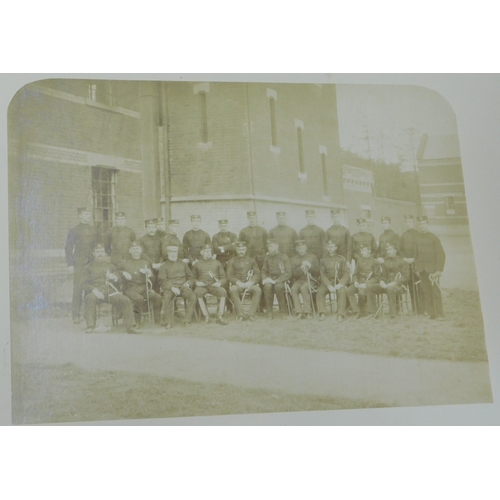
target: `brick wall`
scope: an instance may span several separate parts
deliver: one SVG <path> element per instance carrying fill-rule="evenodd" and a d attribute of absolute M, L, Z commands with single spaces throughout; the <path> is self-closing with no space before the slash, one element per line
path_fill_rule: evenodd
<path fill-rule="evenodd" d="M 298 85 L 294 84 L 248 84 L 249 93 L 252 143 L 252 161 L 256 194 L 262 194 L 311 201 L 329 201 L 323 198 L 324 191 L 321 155 L 319 147 L 324 146 L 327 152 L 326 159 L 328 174 L 328 194 L 332 203 L 342 203 L 342 193 L 340 159 L 340 147 L 338 133 L 335 86 Z M 276 113 L 278 153 L 271 150 L 271 114 L 268 92 L 276 92 Z M 303 148 L 304 172 L 307 176 L 307 180 L 300 180 L 299 175 L 299 151 L 296 119 L 303 123 L 302 140 Z"/>
<path fill-rule="evenodd" d="M 23 141 L 31 143 L 38 143 L 84 151 L 90 151 L 103 154 L 115 155 L 141 160 L 140 137 L 140 124 L 139 119 L 116 112 L 74 102 L 44 94 L 36 85 L 27 85 L 20 90 L 13 99 L 9 108 L 9 130 L 12 134 L 23 135 Z"/>
<path fill-rule="evenodd" d="M 167 83 L 168 115 L 168 145 L 172 196 L 184 196 L 212 194 L 247 194 L 251 192 L 251 186 L 249 172 L 249 148 L 247 124 L 246 88 L 244 84 L 211 83 L 206 94 L 207 126 L 208 144 L 202 144 L 202 107 L 200 95 L 194 92 L 196 83 Z"/>

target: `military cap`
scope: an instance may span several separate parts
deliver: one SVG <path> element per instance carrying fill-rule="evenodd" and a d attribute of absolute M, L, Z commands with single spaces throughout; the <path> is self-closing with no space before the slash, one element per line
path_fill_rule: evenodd
<path fill-rule="evenodd" d="M 217 222 L 220 224 L 228 224 L 228 220 L 226 219 L 222 219 Z"/>
<path fill-rule="evenodd" d="M 427 222 L 428 221 L 428 217 L 426 216 L 418 216 L 417 219 L 418 222 L 425 222 L 423 221 Z"/>
<path fill-rule="evenodd" d="M 368 221 L 364 218 L 358 218 L 357 220 L 357 224 L 362 224 L 367 222 Z"/>
<path fill-rule="evenodd" d="M 174 245 L 169 245 L 166 247 L 168 252 L 168 250 L 172 251 L 174 250 L 178 251 L 179 249 L 179 247 Z"/>
<path fill-rule="evenodd" d="M 389 217 L 381 217 L 381 222 L 386 222 L 386 221 L 390 223 L 391 223 L 391 218 Z"/>
<path fill-rule="evenodd" d="M 156 223 L 160 223 L 164 222 L 164 218 L 160 217 L 156 219 Z"/>
<path fill-rule="evenodd" d="M 339 209 L 331 209 L 331 215 L 334 215 L 341 214 L 341 210 Z"/>
<path fill-rule="evenodd" d="M 304 239 L 300 239 L 295 241 L 295 245 L 298 246 L 306 245 L 306 241 Z"/>
<path fill-rule="evenodd" d="M 247 246 L 245 242 L 243 241 L 239 241 L 235 243 L 237 249 L 238 248 L 247 248 Z"/>
<path fill-rule="evenodd" d="M 116 218 L 125 218 L 125 213 L 120 211 L 121 212 L 116 212 L 115 215 Z"/>
<path fill-rule="evenodd" d="M 201 251 L 206 250 L 212 250 L 212 246 L 210 244 L 206 244 L 202 246 Z"/>
<path fill-rule="evenodd" d="M 193 220 L 201 220 L 201 216 L 199 215 L 191 215 L 190 219 Z"/>
<path fill-rule="evenodd" d="M 414 220 L 414 216 L 412 215 L 404 215 L 404 220 Z"/>
<path fill-rule="evenodd" d="M 247 217 L 254 216 L 258 215 L 257 214 L 256 211 L 250 211 L 248 212 L 247 213 Z"/>
<path fill-rule="evenodd" d="M 130 248 L 138 246 L 142 248 L 140 243 L 137 241 L 132 241 L 129 246 L 129 248 Z"/>
<path fill-rule="evenodd" d="M 77 209 L 78 214 L 81 214 L 83 212 L 92 212 L 92 209 L 88 207 L 81 207 Z"/>
<path fill-rule="evenodd" d="M 268 239 L 267 242 L 268 245 L 272 244 L 276 244 L 279 245 L 279 242 L 275 239 Z"/>
<path fill-rule="evenodd" d="M 94 250 L 99 249 L 104 249 L 104 246 L 100 243 L 96 243 L 98 244 L 95 244 L 93 248 Z"/>
<path fill-rule="evenodd" d="M 147 219 L 149 220 L 145 220 L 145 226 L 152 225 L 156 224 L 156 223 L 155 219 Z"/>
<path fill-rule="evenodd" d="M 170 219 L 169 221 L 169 225 L 175 224 L 179 224 L 179 220 L 177 219 Z"/>
<path fill-rule="evenodd" d="M 285 216 L 286 214 L 286 212 L 282 211 L 278 212 L 275 214 L 278 216 Z"/>
<path fill-rule="evenodd" d="M 335 241 L 331 240 L 328 240 L 326 244 L 327 247 L 332 246 L 336 246 L 337 248 L 337 243 L 336 245 Z M 360 247 L 361 249 L 361 246 Z"/>
<path fill-rule="evenodd" d="M 305 213 L 307 215 L 315 215 L 315 210 L 306 210 Z"/>

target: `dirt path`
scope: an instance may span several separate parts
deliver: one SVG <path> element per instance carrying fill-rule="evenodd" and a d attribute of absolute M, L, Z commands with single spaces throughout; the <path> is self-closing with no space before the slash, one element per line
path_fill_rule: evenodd
<path fill-rule="evenodd" d="M 280 390 L 298 394 L 308 394 L 365 399 L 391 406 L 403 406 L 492 402 L 487 362 L 458 362 L 405 359 L 337 352 L 325 352 L 284 347 L 256 345 L 218 340 L 183 338 L 181 329 L 175 331 L 176 336 L 165 336 L 159 331 L 152 331 L 139 335 L 112 333 L 86 335 L 77 327 L 67 327 L 67 320 L 54 320 L 49 322 L 35 324 L 25 323 L 14 344 L 14 358 L 21 363 L 38 363 L 52 365 L 71 363 L 88 371 L 114 370 L 176 378 L 199 382 L 224 383 L 242 387 Z M 58 321 L 56 329 L 52 321 Z"/>

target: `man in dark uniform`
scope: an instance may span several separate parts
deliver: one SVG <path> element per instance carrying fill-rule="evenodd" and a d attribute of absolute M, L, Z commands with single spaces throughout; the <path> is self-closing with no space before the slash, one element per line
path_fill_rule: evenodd
<path fill-rule="evenodd" d="M 85 293 L 84 305 L 85 309 L 85 317 L 87 328 L 85 333 L 92 333 L 96 325 L 96 307 L 99 302 L 108 302 L 123 316 L 127 331 L 126 332 L 136 334 L 141 332 L 136 329 L 132 303 L 129 298 L 122 294 L 120 290 L 120 280 L 118 272 L 114 265 L 106 261 L 106 254 L 105 249 L 101 244 L 97 244 L 93 250 L 94 260 L 84 268 L 83 275 L 84 282 L 82 287 Z"/>
<path fill-rule="evenodd" d="M 270 239 L 267 241 L 268 247 L 268 253 L 265 258 L 261 272 L 264 298 L 268 318 L 273 318 L 273 305 L 274 293 L 277 296 L 281 317 L 285 318 L 287 314 L 287 309 L 285 293 L 285 283 L 290 280 L 292 275 L 291 270 L 291 264 L 288 256 L 278 251 L 279 245 L 276 240 Z"/>
<path fill-rule="evenodd" d="M 319 271 L 319 264 L 318 260 L 314 254 L 308 250 L 305 240 L 296 240 L 296 255 L 290 259 L 292 273 L 293 283 L 291 291 L 296 319 L 301 319 L 305 315 L 306 319 L 312 319 L 311 309 L 312 305 L 311 299 L 312 293 L 311 287 L 318 283 Z M 299 295 L 302 294 L 303 306 L 303 312 Z"/>
<path fill-rule="evenodd" d="M 155 218 L 156 230 L 156 235 L 159 240 L 163 239 L 166 235 L 165 228 L 165 223 L 164 218 L 160 217 L 156 219 Z"/>
<path fill-rule="evenodd" d="M 331 240 L 327 242 L 327 249 L 328 255 L 320 260 L 320 270 L 321 284 L 318 289 L 317 295 L 318 311 L 320 315 L 320 322 L 326 318 L 326 302 L 325 298 L 328 293 L 335 293 L 337 304 L 337 321 L 342 322 L 345 318 L 347 297 L 346 289 L 350 276 L 350 270 L 345 258 L 337 253 L 337 246 L 335 242 Z"/>
<path fill-rule="evenodd" d="M 192 265 L 201 258 L 200 255 L 200 251 L 206 244 L 211 245 L 211 238 L 207 233 L 199 228 L 201 221 L 201 216 L 197 215 L 192 215 L 191 218 L 192 229 L 185 233 L 183 240 L 183 245 L 184 259 L 188 259 L 190 264 Z"/>
<path fill-rule="evenodd" d="M 161 257 L 162 261 L 168 260 L 168 255 L 167 250 L 169 246 L 174 246 L 178 247 L 178 254 L 177 258 L 184 261 L 184 262 L 189 263 L 189 259 L 184 259 L 184 255 L 183 246 L 180 240 L 177 235 L 179 227 L 179 219 L 170 219 L 169 222 L 168 231 L 165 236 L 161 239 L 160 246 Z"/>
<path fill-rule="evenodd" d="M 287 218 L 285 212 L 278 212 L 276 213 L 278 225 L 270 230 L 268 236 L 271 239 L 275 239 L 279 245 L 279 252 L 286 254 L 290 258 L 295 255 L 295 242 L 299 239 L 297 233 L 294 229 L 287 225 Z"/>
<path fill-rule="evenodd" d="M 325 255 L 325 245 L 326 241 L 325 236 L 325 231 L 315 224 L 316 215 L 314 210 L 306 210 L 307 225 L 299 231 L 299 239 L 304 240 L 307 246 L 308 251 L 314 254 L 319 261 Z"/>
<path fill-rule="evenodd" d="M 372 315 L 376 314 L 375 294 L 387 293 L 389 305 L 390 322 L 395 322 L 397 314 L 397 296 L 406 293 L 406 286 L 409 280 L 409 265 L 401 258 L 397 254 L 397 248 L 389 242 L 386 247 L 386 258 L 382 265 L 382 269 L 379 284 L 375 284 L 367 286 L 367 312 Z"/>
<path fill-rule="evenodd" d="M 152 281 L 153 273 L 151 264 L 149 259 L 141 258 L 142 248 L 138 242 L 132 242 L 129 251 L 131 258 L 123 261 L 118 268 L 124 278 L 123 285 L 123 293 L 132 301 L 134 310 L 135 321 L 138 326 L 141 323 L 144 304 L 144 300 L 148 301 L 153 313 L 154 323 L 159 325 L 162 300 L 161 296 L 152 289 Z"/>
<path fill-rule="evenodd" d="M 445 261 L 445 253 L 439 238 L 428 230 L 428 218 L 425 216 L 421 216 L 416 218 L 419 223 L 420 233 L 416 239 L 414 268 L 420 275 L 421 281 L 420 285 L 421 297 L 425 311 L 431 319 L 436 319 L 441 320 L 444 318 L 439 280 L 444 269 Z"/>
<path fill-rule="evenodd" d="M 82 302 L 82 288 L 83 278 L 82 274 L 84 267 L 93 260 L 93 249 L 99 238 L 97 228 L 89 224 L 92 216 L 92 211 L 90 207 L 78 208 L 78 214 L 80 219 L 80 223 L 69 230 L 65 247 L 65 255 L 69 273 L 74 275 L 73 276 L 72 317 L 75 324 L 80 323 L 80 314 Z"/>
<path fill-rule="evenodd" d="M 360 250 L 361 246 L 369 247 L 371 255 L 375 258 L 377 251 L 377 245 L 376 240 L 373 234 L 367 232 L 368 223 L 365 218 L 358 218 L 357 221 L 358 228 L 358 232 L 352 235 L 352 245 L 353 259 L 357 262 L 361 256 Z"/>
<path fill-rule="evenodd" d="M 413 313 L 422 314 L 423 310 L 421 300 L 419 300 L 418 287 L 417 282 L 419 281 L 419 277 L 415 274 L 414 262 L 416 239 L 419 233 L 414 227 L 414 215 L 405 215 L 404 218 L 407 229 L 400 237 L 399 255 L 410 265 L 410 274 L 409 289 Z"/>
<path fill-rule="evenodd" d="M 104 236 L 104 246 L 107 254 L 110 255 L 110 263 L 117 265 L 123 263 L 121 262 L 130 256 L 128 251 L 131 243 L 137 239 L 134 231 L 126 226 L 126 217 L 124 212 L 119 212 L 115 214 L 116 225 L 107 231 Z"/>
<path fill-rule="evenodd" d="M 377 251 L 377 259 L 380 264 L 383 264 L 385 258 L 387 245 L 389 242 L 397 251 L 399 248 L 399 236 L 391 228 L 391 217 L 381 217 L 381 224 L 384 230 L 379 239 L 379 243 Z"/>
<path fill-rule="evenodd" d="M 345 226 L 341 225 L 341 210 L 337 209 L 332 209 L 331 214 L 333 225 L 326 230 L 326 241 L 333 241 L 337 247 L 336 254 L 345 258 L 349 266 L 352 259 L 352 244 L 350 232 Z"/>
<path fill-rule="evenodd" d="M 235 256 L 235 245 L 238 239 L 236 234 L 228 231 L 229 224 L 227 219 L 218 220 L 220 232 L 213 236 L 212 241 L 213 250 L 217 260 L 222 264 L 225 270 L 229 260 Z"/>
<path fill-rule="evenodd" d="M 260 269 L 262 269 L 267 250 L 267 231 L 262 227 L 258 225 L 257 215 L 255 211 L 246 212 L 247 214 L 249 225 L 240 231 L 239 237 L 239 241 L 244 241 L 247 245 L 247 255 L 255 259 Z"/>
<path fill-rule="evenodd" d="M 217 319 L 216 323 L 222 325 L 228 324 L 223 318 L 227 293 L 226 289 L 228 284 L 227 277 L 222 265 L 219 261 L 212 258 L 212 249 L 211 244 L 206 244 L 201 250 L 201 258 L 193 266 L 193 274 L 196 286 L 195 290 L 195 294 L 206 323 L 210 322 L 208 310 L 203 297 L 208 293 L 215 296 L 219 299 Z"/>
<path fill-rule="evenodd" d="M 361 257 L 357 262 L 353 276 L 352 283 L 347 289 L 347 294 L 351 309 L 358 319 L 366 315 L 367 287 L 371 285 L 378 284 L 380 280 L 381 266 L 377 260 L 370 254 L 370 247 L 360 246 Z M 358 301 L 356 301 L 355 294 L 358 294 Z"/>
<path fill-rule="evenodd" d="M 186 308 L 184 321 L 186 325 L 190 325 L 194 311 L 196 300 L 193 290 L 194 284 L 194 278 L 191 270 L 187 264 L 178 258 L 179 247 L 176 245 L 166 247 L 167 259 L 162 265 L 159 270 L 159 279 L 161 291 L 163 292 L 163 309 L 165 317 L 165 328 L 168 330 L 172 328 L 174 317 L 174 298 L 180 296 L 185 300 Z"/>
<path fill-rule="evenodd" d="M 255 321 L 255 316 L 262 293 L 259 285 L 261 277 L 259 268 L 254 258 L 246 256 L 247 248 L 245 242 L 236 242 L 236 256 L 229 260 L 226 271 L 228 280 L 231 284 L 229 291 L 231 300 L 236 310 L 237 317 L 237 321 L 242 321 L 247 318 L 251 321 Z M 251 298 L 251 304 L 247 315 L 244 313 L 240 297 L 248 294 Z"/>
<path fill-rule="evenodd" d="M 145 220 L 146 234 L 139 239 L 139 243 L 143 250 L 142 257 L 150 260 L 155 269 L 159 268 L 161 264 L 161 249 L 160 240 L 157 236 L 156 225 L 154 219 Z"/>

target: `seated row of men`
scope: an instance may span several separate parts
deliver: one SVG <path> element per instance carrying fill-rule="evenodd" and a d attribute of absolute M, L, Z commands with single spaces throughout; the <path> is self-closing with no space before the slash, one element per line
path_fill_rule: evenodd
<path fill-rule="evenodd" d="M 444 268 L 445 254 L 438 237 L 428 231 L 428 222 L 425 216 L 418 217 L 419 230 L 414 229 L 414 217 L 410 215 L 403 216 L 408 229 L 399 237 L 390 227 L 390 218 L 384 216 L 381 221 L 385 229 L 377 246 L 374 235 L 367 231 L 367 220 L 362 218 L 357 220 L 359 231 L 351 236 L 349 230 L 341 224 L 340 209 L 331 209 L 333 225 L 326 232 L 315 224 L 315 210 L 306 210 L 307 226 L 298 233 L 286 223 L 286 212 L 277 212 L 278 225 L 268 232 L 258 224 L 256 212 L 247 212 L 249 225 L 240 231 L 239 236 L 229 231 L 227 220 L 219 220 L 220 232 L 211 237 L 200 228 L 201 216 L 195 215 L 191 216 L 192 229 L 184 234 L 182 242 L 177 235 L 179 224 L 178 219 L 170 219 L 166 233 L 162 228 L 159 219 L 150 219 L 145 221 L 147 233 L 138 240 L 142 250 L 142 257 L 149 260 L 155 279 L 163 263 L 169 261 L 169 247 L 177 247 L 177 257 L 192 270 L 201 257 L 203 247 L 211 246 L 213 258 L 222 264 L 223 270 L 227 270 L 228 263 L 237 255 L 237 244 L 245 243 L 247 256 L 254 259 L 260 273 L 268 254 L 268 241 L 278 242 L 278 252 L 290 259 L 300 256 L 296 240 L 304 241 L 308 253 L 313 255 L 318 263 L 328 255 L 326 241 L 333 241 L 336 246 L 336 254 L 344 258 L 345 264 L 352 274 L 355 268 L 362 259 L 362 247 L 367 248 L 369 255 L 382 265 L 387 257 L 387 244 L 391 245 L 405 262 L 411 266 L 410 281 L 410 293 L 413 307 L 420 314 L 425 313 L 432 318 L 442 316 L 442 306 L 439 286 L 433 286 Z M 81 289 L 84 267 L 94 259 L 92 249 L 99 240 L 96 228 L 89 224 L 92 212 L 89 207 L 78 209 L 80 223 L 69 231 L 65 249 L 68 268 L 74 275 L 72 312 L 74 324 L 79 322 L 82 296 Z M 104 253 L 109 255 L 111 264 L 119 266 L 131 258 L 130 245 L 135 239 L 135 233 L 126 226 L 125 214 L 120 212 L 116 214 L 116 226 L 108 230 L 104 237 Z M 269 311 L 266 306 L 265 282 L 259 309 Z M 307 293 L 302 293 L 306 318 L 309 312 Z M 420 272 L 421 286 L 416 288 L 413 276 Z M 314 265 L 308 281 L 317 279 Z M 298 293 L 296 284 L 291 297 L 297 297 Z M 278 298 L 283 306 L 282 295 L 278 286 Z M 299 276 L 294 276 L 296 282 L 305 281 Z M 161 292 L 159 284 L 155 284 L 155 292 Z M 419 287 L 421 291 L 420 301 L 416 293 Z"/>
<path fill-rule="evenodd" d="M 208 244 L 201 249 L 201 257 L 192 267 L 178 258 L 179 247 L 172 245 L 167 248 L 168 259 L 155 271 L 150 260 L 141 256 L 142 248 L 139 242 L 132 242 L 129 251 L 131 258 L 122 261 L 118 266 L 106 261 L 104 247 L 98 243 L 94 249 L 94 261 L 84 269 L 85 315 L 88 333 L 93 332 L 96 324 L 96 305 L 101 301 L 109 301 L 123 317 L 128 333 L 138 333 L 145 299 L 151 309 L 155 323 L 160 324 L 160 313 L 163 306 L 166 330 L 172 328 L 174 321 L 174 302 L 177 297 L 184 299 L 185 305 L 184 322 L 190 325 L 197 302 L 206 323 L 210 322 L 205 297 L 209 293 L 218 299 L 217 324 L 228 325 L 223 316 L 228 295 L 236 313 L 237 321 L 254 320 L 263 293 L 265 307 L 262 312 L 269 318 L 273 318 L 273 301 L 276 293 L 281 317 L 285 319 L 293 311 L 296 318 L 312 319 L 313 293 L 317 293 L 317 306 L 320 322 L 326 318 L 326 295 L 337 302 L 337 321 L 343 321 L 346 312 L 347 298 L 353 312 L 360 318 L 366 305 L 367 314 L 375 314 L 375 294 L 387 292 L 391 321 L 396 317 L 396 298 L 409 280 L 409 265 L 396 255 L 398 250 L 391 244 L 387 244 L 387 258 L 382 266 L 371 256 L 369 247 L 362 247 L 359 263 L 351 281 L 350 270 L 345 258 L 336 253 L 337 247 L 333 240 L 326 244 L 327 256 L 319 260 L 308 250 L 304 240 L 296 240 L 296 255 L 291 258 L 280 252 L 278 241 L 270 239 L 267 252 L 261 271 L 254 258 L 248 256 L 246 242 L 236 242 L 236 256 L 228 261 L 226 271 L 220 262 L 212 258 L 212 247 Z M 251 300 L 248 312 L 244 311 L 242 303 L 247 295 Z M 156 292 L 154 282 L 159 285 Z"/>

